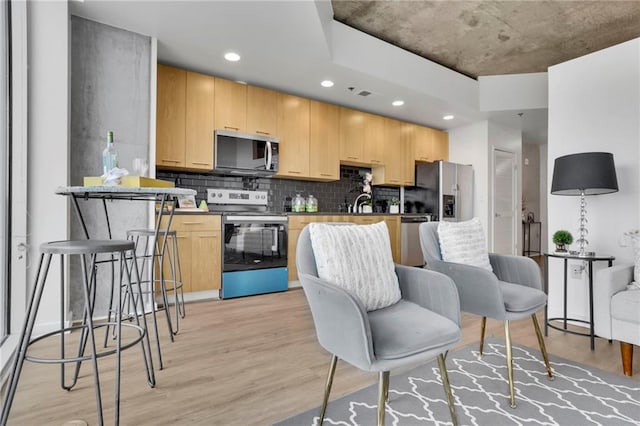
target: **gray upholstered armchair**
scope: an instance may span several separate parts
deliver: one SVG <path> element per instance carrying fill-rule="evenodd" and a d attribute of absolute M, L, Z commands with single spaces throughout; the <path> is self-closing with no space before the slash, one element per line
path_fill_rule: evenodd
<path fill-rule="evenodd" d="M 594 296 L 595 306 L 593 318 L 594 322 L 595 334 L 601 337 L 619 341 L 623 370 L 624 375 L 632 376 L 633 352 L 634 345 L 640 345 L 640 289 L 632 289 L 627 288 L 634 278 L 634 265 L 617 265 L 609 268 L 603 268 L 596 273 L 594 289 Z M 636 277 L 636 282 L 640 280 Z"/>
<path fill-rule="evenodd" d="M 489 259 L 493 272 L 479 267 L 443 261 L 441 253 L 438 232 L 438 221 L 420 224 L 419 230 L 421 245 L 427 268 L 444 274 L 452 278 L 458 289 L 462 311 L 482 316 L 480 347 L 480 352 L 482 356 L 486 321 L 487 317 L 504 321 L 507 358 L 508 379 L 510 395 L 510 406 L 515 409 L 515 399 L 510 331 L 508 322 L 529 316 L 531 317 L 549 378 L 554 379 L 548 359 L 544 342 L 535 313 L 546 306 L 547 297 L 542 288 L 540 268 L 533 260 L 527 257 L 502 255 L 489 253 Z"/>
<path fill-rule="evenodd" d="M 385 403 L 388 399 L 389 371 L 394 368 L 438 358 L 440 369 L 453 423 L 457 425 L 457 420 L 445 365 L 445 353 L 461 339 L 459 301 L 455 285 L 449 278 L 441 274 L 421 269 L 394 265 L 400 286 L 401 300 L 391 306 L 367 312 L 360 300 L 342 288 L 319 278 L 308 225 L 299 236 L 296 255 L 298 274 L 310 307 L 320 345 L 332 355 L 318 424 L 322 424 L 338 358 L 366 371 L 379 372 L 378 425 L 384 425 Z M 331 224 L 337 226 L 346 224 Z"/>

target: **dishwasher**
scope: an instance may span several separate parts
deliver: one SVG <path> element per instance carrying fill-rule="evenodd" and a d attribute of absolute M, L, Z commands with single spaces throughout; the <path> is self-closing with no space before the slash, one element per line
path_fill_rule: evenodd
<path fill-rule="evenodd" d="M 421 248 L 419 236 L 419 225 L 422 223 L 429 222 L 431 217 L 430 215 L 407 215 L 401 217 L 401 265 L 422 267 L 425 263 Z"/>

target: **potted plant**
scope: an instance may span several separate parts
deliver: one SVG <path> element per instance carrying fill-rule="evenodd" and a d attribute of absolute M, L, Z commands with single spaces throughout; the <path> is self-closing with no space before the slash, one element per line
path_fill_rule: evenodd
<path fill-rule="evenodd" d="M 390 208 L 389 212 L 392 214 L 396 214 L 400 212 L 400 202 L 397 198 L 393 197 L 395 198 L 391 198 L 390 203 Z"/>
<path fill-rule="evenodd" d="M 371 199 L 365 199 L 361 204 L 361 212 L 364 213 L 371 213 L 373 212 Z"/>
<path fill-rule="evenodd" d="M 569 245 L 573 242 L 573 238 L 572 234 L 568 231 L 564 230 L 557 230 L 553 235 L 552 240 L 556 247 L 556 252 L 567 252 L 567 245 Z"/>

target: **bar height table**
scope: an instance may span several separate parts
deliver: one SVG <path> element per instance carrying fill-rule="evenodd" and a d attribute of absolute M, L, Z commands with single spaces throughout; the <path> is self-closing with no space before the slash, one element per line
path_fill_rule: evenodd
<path fill-rule="evenodd" d="M 154 241 L 159 241 L 158 237 L 162 237 L 163 245 L 166 243 L 177 201 L 179 196 L 194 196 L 198 193 L 193 189 L 169 187 L 136 187 L 114 186 L 70 186 L 66 187 L 58 187 L 54 193 L 61 195 L 70 196 L 77 216 L 86 238 L 91 239 L 78 200 L 98 199 L 102 201 L 109 239 L 113 239 L 107 206 L 107 201 L 114 200 L 137 201 L 143 201 L 159 203 L 154 230 L 155 230 Z M 154 310 L 153 318 L 156 334 L 156 343 L 160 369 L 162 369 L 163 365 Z M 167 210 L 169 211 L 169 218 L 165 227 L 161 231 L 161 221 Z M 153 283 L 154 268 L 150 268 L 151 278 L 149 282 Z M 112 266 L 111 275 L 112 286 L 115 279 L 114 271 Z M 167 318 L 169 325 L 171 320 Z"/>
<path fill-rule="evenodd" d="M 159 230 L 162 217 L 165 212 L 165 207 L 169 207 L 169 204 L 174 207 L 178 197 L 183 196 L 195 195 L 198 193 L 194 190 L 185 188 L 163 187 L 133 187 L 111 186 L 70 186 L 66 187 L 58 187 L 54 193 L 61 195 L 71 196 L 75 211 L 82 226 L 86 239 L 90 238 L 78 201 L 80 199 L 98 199 L 102 200 L 104 209 L 107 228 L 110 238 L 112 238 L 106 201 L 111 200 L 150 201 L 159 202 L 160 206 L 156 220 L 155 228 L 156 232 L 156 238 Z M 166 230 L 170 228 L 171 220 L 175 209 L 170 208 L 170 218 Z"/>
<path fill-rule="evenodd" d="M 545 258 L 544 269 L 545 278 L 544 289 L 546 294 L 548 295 L 549 278 L 548 265 L 550 258 L 559 258 L 564 259 L 563 317 L 548 318 L 548 304 L 545 308 L 545 336 L 548 336 L 548 327 L 565 332 L 577 335 L 590 336 L 590 347 L 592 351 L 595 349 L 595 339 L 593 317 L 594 306 L 593 295 L 593 262 L 604 261 L 608 261 L 608 267 L 612 266 L 615 257 L 606 255 L 579 256 L 578 254 L 562 253 L 544 253 Z M 584 261 L 588 263 L 589 305 L 589 321 L 570 318 L 567 317 L 567 281 L 568 259 Z M 567 329 L 567 321 L 581 322 L 581 323 L 589 324 L 590 330 L 588 334 Z M 551 321 L 556 321 L 563 320 L 563 327 L 552 324 Z"/>

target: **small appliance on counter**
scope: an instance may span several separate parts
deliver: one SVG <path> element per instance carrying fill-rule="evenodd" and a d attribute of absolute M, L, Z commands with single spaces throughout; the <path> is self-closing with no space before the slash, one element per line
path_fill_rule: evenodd
<path fill-rule="evenodd" d="M 288 290 L 287 247 L 287 216 L 280 214 L 267 212 L 268 192 L 259 190 L 207 189 L 210 211 L 222 211 L 222 242 L 223 246 L 222 265 L 222 299 L 284 291 Z"/>

